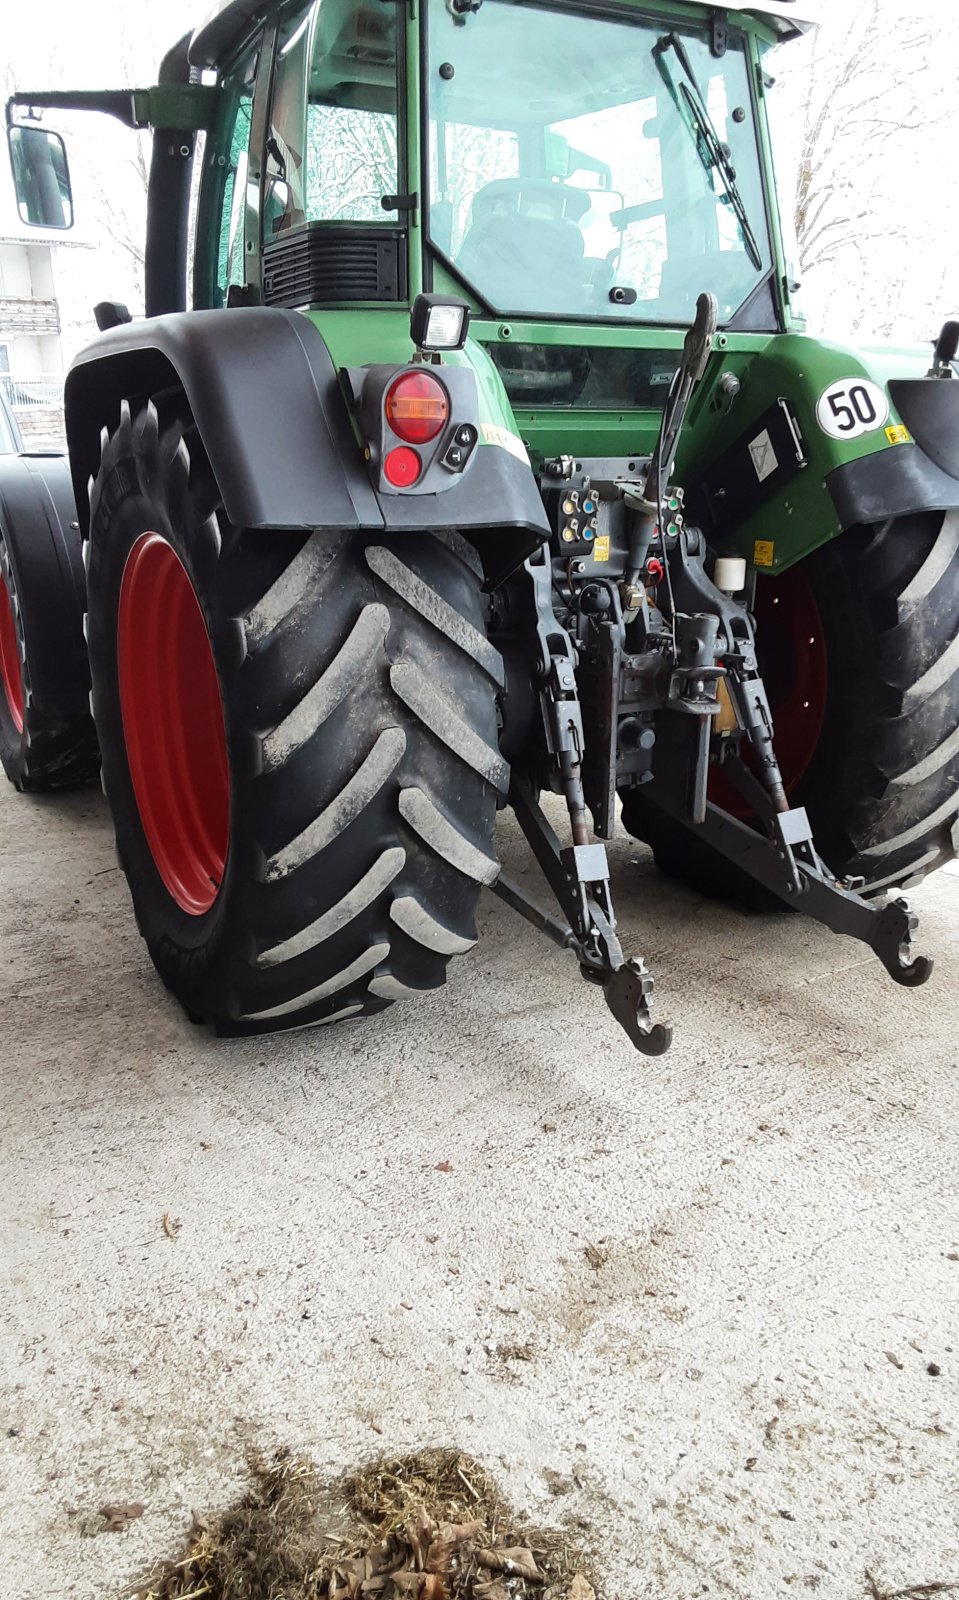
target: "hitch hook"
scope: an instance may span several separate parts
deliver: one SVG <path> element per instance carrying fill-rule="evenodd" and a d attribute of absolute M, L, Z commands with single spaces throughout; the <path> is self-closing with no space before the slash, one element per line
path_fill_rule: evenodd
<path fill-rule="evenodd" d="M 905 899 L 897 898 L 886 904 L 878 913 L 870 942 L 874 951 L 892 978 L 904 987 L 918 987 L 925 983 L 931 975 L 934 963 L 932 958 L 920 955 L 910 959 L 912 952 L 912 936 L 918 925 L 918 917 Z"/>
<path fill-rule="evenodd" d="M 603 986 L 607 1005 L 638 1051 L 649 1056 L 660 1056 L 668 1050 L 672 1042 L 673 1030 L 668 1024 L 652 1022 L 649 996 L 652 988 L 652 978 L 641 958 L 631 958 L 612 972 L 606 979 Z"/>

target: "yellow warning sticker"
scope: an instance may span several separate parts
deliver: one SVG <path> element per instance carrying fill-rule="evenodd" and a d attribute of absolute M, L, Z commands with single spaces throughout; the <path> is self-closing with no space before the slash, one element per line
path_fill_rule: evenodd
<path fill-rule="evenodd" d="M 912 442 L 911 436 L 907 427 L 901 424 L 887 426 L 885 430 L 887 439 L 892 445 L 904 444 Z"/>
<path fill-rule="evenodd" d="M 754 542 L 754 552 L 753 561 L 755 566 L 768 568 L 774 566 L 775 554 L 774 541 L 759 540 Z"/>
<path fill-rule="evenodd" d="M 522 440 L 507 429 L 497 424 L 481 423 L 481 434 L 484 444 L 496 446 L 503 448 L 525 464 L 529 465 L 529 457 Z"/>
<path fill-rule="evenodd" d="M 593 557 L 596 562 L 608 562 L 610 559 L 610 535 L 596 537 L 593 544 Z"/>

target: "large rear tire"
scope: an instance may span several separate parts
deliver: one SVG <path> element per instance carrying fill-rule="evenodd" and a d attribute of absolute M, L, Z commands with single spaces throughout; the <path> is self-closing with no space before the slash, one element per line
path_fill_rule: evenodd
<path fill-rule="evenodd" d="M 58 458 L 9 457 L 0 461 L 0 761 L 10 781 L 22 792 L 39 792 L 83 785 L 95 779 L 99 764 L 95 733 L 89 710 L 89 678 L 83 630 L 84 589 L 81 544 L 68 465 Z"/>
<path fill-rule="evenodd" d="M 233 529 L 228 524 L 200 441 L 180 402 L 157 400 L 131 416 L 127 406 L 107 444 L 92 497 L 88 628 L 95 716 L 101 740 L 105 786 L 138 922 L 158 971 L 190 1013 L 224 1033 L 255 1033 L 355 1016 L 444 981 L 448 960 L 473 946 L 478 893 L 498 872 L 492 841 L 498 792 L 504 792 L 509 772 L 497 748 L 495 692 L 501 675 L 500 657 L 485 637 L 479 567 L 458 537 L 411 533 L 388 548 L 384 536 Z"/>
<path fill-rule="evenodd" d="M 761 580 L 757 608 L 757 645 L 772 704 L 777 748 L 792 803 L 807 807 L 820 853 L 839 878 L 864 877 L 868 894 L 916 881 L 956 855 L 959 811 L 959 513 L 939 511 L 851 530 L 778 579 Z M 767 905 L 771 898 L 739 870 L 645 800 L 640 791 L 622 796 L 625 829 L 650 843 L 661 869 L 703 892 Z"/>

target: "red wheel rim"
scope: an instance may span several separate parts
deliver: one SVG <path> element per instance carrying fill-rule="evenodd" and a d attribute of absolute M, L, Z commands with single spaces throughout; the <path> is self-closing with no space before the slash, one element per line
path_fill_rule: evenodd
<path fill-rule="evenodd" d="M 24 697 L 18 637 L 12 596 L 4 578 L 0 574 L 0 679 L 11 716 L 18 732 L 22 732 L 24 717 Z"/>
<path fill-rule="evenodd" d="M 122 578 L 118 622 L 118 669 L 122 721 L 129 768 L 140 818 L 157 869 L 172 899 L 188 914 L 200 916 L 214 905 L 223 879 L 229 842 L 230 810 L 229 768 L 221 693 L 207 627 L 191 578 L 171 545 L 157 533 L 144 533 L 131 548 Z"/>
<path fill-rule="evenodd" d="M 794 791 L 809 768 L 820 740 L 825 717 L 828 685 L 828 655 L 820 611 L 807 578 L 799 568 L 793 568 L 778 577 L 758 580 L 756 600 L 757 652 L 772 711 L 776 751 L 787 795 Z M 752 813 L 740 794 L 720 772 L 715 772 L 710 787 L 710 799 L 741 818 Z"/>

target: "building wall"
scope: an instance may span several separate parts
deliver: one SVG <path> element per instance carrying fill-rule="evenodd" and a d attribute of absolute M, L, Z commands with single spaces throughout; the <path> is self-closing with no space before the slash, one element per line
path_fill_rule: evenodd
<path fill-rule="evenodd" d="M 62 386 L 63 365 L 52 245 L 44 240 L 36 243 L 10 238 L 0 240 L 0 382 L 19 422 L 27 449 L 48 445 L 63 447 Z"/>
<path fill-rule="evenodd" d="M 20 243 L 8 242 L 0 246 L 0 296 L 7 297 L 32 298 L 33 292 L 31 274 L 30 252 L 27 246 Z"/>

